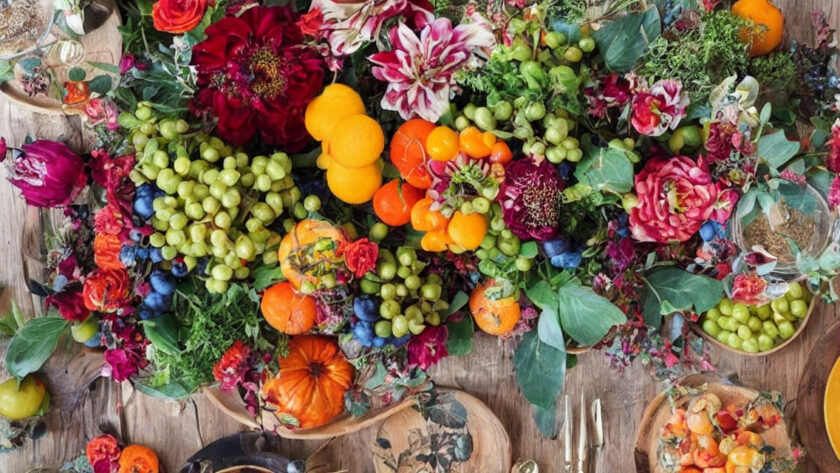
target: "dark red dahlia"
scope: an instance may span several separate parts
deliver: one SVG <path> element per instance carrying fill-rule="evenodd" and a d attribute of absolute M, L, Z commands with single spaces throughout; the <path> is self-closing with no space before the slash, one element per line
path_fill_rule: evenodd
<path fill-rule="evenodd" d="M 555 168 L 544 159 L 537 163 L 534 158 L 526 158 L 510 162 L 505 168 L 505 179 L 501 185 L 499 196 L 502 205 L 503 217 L 508 228 L 521 239 L 548 240 L 559 236 L 561 193 L 564 188 L 564 182 Z"/>
<path fill-rule="evenodd" d="M 288 7 L 255 7 L 249 9 L 239 17 L 226 17 L 206 29 L 207 39 L 193 47 L 193 63 L 197 69 L 199 90 L 195 97 L 194 111 L 208 111 L 218 118 L 217 131 L 220 137 L 236 145 L 243 145 L 250 141 L 258 130 L 264 142 L 294 152 L 304 147 L 310 138 L 304 127 L 304 109 L 322 88 L 325 64 L 315 48 L 302 43 L 303 35 L 297 23 L 297 15 Z"/>

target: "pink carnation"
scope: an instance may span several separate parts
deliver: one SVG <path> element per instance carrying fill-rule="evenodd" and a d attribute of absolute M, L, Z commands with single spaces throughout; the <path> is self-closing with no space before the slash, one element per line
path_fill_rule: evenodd
<path fill-rule="evenodd" d="M 28 205 L 47 208 L 68 206 L 85 187 L 87 180 L 84 161 L 63 143 L 45 140 L 39 140 L 28 144 L 24 144 L 13 160 L 8 162 L 11 183 L 19 188 Z"/>
<path fill-rule="evenodd" d="M 679 81 L 667 80 L 657 81 L 648 91 L 641 91 L 632 98 L 632 115 L 631 122 L 633 126 L 639 133 L 649 136 L 660 136 L 669 129 L 673 130 L 677 128 L 681 119 L 685 116 L 689 101 L 687 95 L 682 93 L 682 85 Z"/>

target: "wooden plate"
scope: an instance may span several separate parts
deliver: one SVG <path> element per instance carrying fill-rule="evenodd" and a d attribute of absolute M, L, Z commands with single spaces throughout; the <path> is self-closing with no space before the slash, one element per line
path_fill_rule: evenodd
<path fill-rule="evenodd" d="M 751 353 L 744 351 L 735 349 L 718 341 L 718 340 L 707 333 L 701 328 L 700 323 L 692 324 L 693 331 L 699 335 L 712 345 L 729 352 L 744 356 L 753 357 L 763 357 L 777 352 L 783 349 L 793 342 L 803 331 L 820 299 L 818 294 L 813 295 L 807 312 L 798 325 L 793 335 L 789 338 L 770 350 L 755 353 Z"/>
<path fill-rule="evenodd" d="M 658 463 L 657 453 L 660 431 L 667 421 L 671 414 L 671 405 L 666 391 L 662 392 L 648 404 L 637 433 L 634 455 L 637 473 L 664 473 L 664 469 Z M 716 394 L 721 400 L 724 406 L 730 403 L 744 405 L 755 399 L 761 393 L 756 390 L 736 385 L 730 381 L 710 373 L 703 373 L 684 377 L 678 381 L 678 385 L 689 387 L 697 387 L 705 383 L 708 387 L 707 392 Z M 764 432 L 762 436 L 766 444 L 775 447 L 777 452 L 783 456 L 789 456 L 792 449 L 784 418 L 778 424 Z M 686 403 L 690 400 L 686 397 L 675 400 L 675 407 Z"/>
<path fill-rule="evenodd" d="M 809 359 L 805 366 L 805 370 L 800 379 L 797 397 L 797 425 L 801 440 L 811 461 L 818 466 L 817 472 L 840 472 L 840 462 L 831 444 L 826 428 L 825 395 L 827 382 L 832 369 L 840 356 L 840 321 L 831 326 L 823 336 L 819 339 L 810 352 Z"/>
<path fill-rule="evenodd" d="M 203 389 L 203 391 L 214 404 L 227 415 L 252 429 L 260 429 L 270 432 L 275 432 L 284 438 L 297 439 L 326 439 L 355 432 L 382 421 L 389 416 L 407 408 L 416 405 L 416 400 L 412 398 L 406 399 L 390 406 L 370 409 L 365 415 L 357 418 L 348 413 L 343 414 L 331 422 L 323 426 L 310 429 L 298 429 L 292 430 L 283 426 L 275 416 L 268 412 L 263 412 L 262 424 L 258 423 L 247 410 L 243 401 L 236 392 L 223 392 L 217 387 Z"/>
<path fill-rule="evenodd" d="M 102 0 L 103 4 L 113 7 L 111 14 L 105 22 L 98 28 L 78 39 L 85 48 L 85 55 L 84 60 L 79 66 L 86 70 L 88 79 L 109 73 L 95 68 L 88 63 L 94 62 L 118 65 L 122 55 L 122 38 L 118 30 L 121 23 L 119 11 L 114 5 L 114 0 Z M 65 113 L 60 100 L 48 95 L 40 94 L 34 97 L 29 97 L 16 79 L 0 84 L 0 91 L 16 103 L 35 112 L 57 115 Z M 57 64 L 46 64 L 51 66 L 57 81 L 62 82 L 69 80 L 67 76 L 72 66 Z M 52 32 L 44 43 L 51 43 L 57 39 L 63 34 L 58 26 L 53 26 Z M 117 76 L 112 76 L 112 80 L 118 80 Z"/>
<path fill-rule="evenodd" d="M 427 459 L 433 457 L 438 467 L 448 464 L 452 467 L 444 470 L 465 473 L 506 473 L 510 471 L 512 462 L 511 444 L 508 434 L 499 420 L 487 406 L 474 397 L 462 391 L 443 389 L 436 389 L 434 400 L 425 407 L 426 417 L 417 409 L 405 409 L 393 415 L 383 422 L 379 429 L 373 450 L 375 473 L 417 473 L 429 471 L 438 471 Z"/>

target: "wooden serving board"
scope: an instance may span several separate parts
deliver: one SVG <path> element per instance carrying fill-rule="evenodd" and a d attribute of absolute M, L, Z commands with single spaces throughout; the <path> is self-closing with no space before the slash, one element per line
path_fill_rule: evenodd
<path fill-rule="evenodd" d="M 92 66 L 90 62 L 118 65 L 122 55 L 122 38 L 118 28 L 121 24 L 120 14 L 113 0 L 102 0 L 103 4 L 112 8 L 111 14 L 101 26 L 80 38 L 79 42 L 85 47 L 85 56 L 83 62 L 77 66 L 86 70 L 88 80 L 98 75 L 109 74 Z M 0 84 L 0 91 L 18 105 L 36 112 L 54 115 L 60 115 L 65 113 L 61 100 L 47 94 L 40 94 L 30 98 L 16 79 Z M 68 75 L 73 66 L 46 63 L 52 69 L 56 81 L 62 83 L 68 80 Z M 61 38 L 63 34 L 59 27 L 54 25 L 45 43 L 49 44 Z M 112 76 L 113 80 L 117 81 L 118 77 Z"/>
<path fill-rule="evenodd" d="M 824 472 L 840 472 L 840 463 L 828 437 L 824 405 L 825 399 L 826 384 L 830 373 L 840 355 L 840 321 L 830 327 L 827 331 L 817 342 L 812 349 L 799 383 L 797 398 L 797 425 L 801 440 L 807 452 L 808 458 L 818 467 L 817 471 Z"/>
<path fill-rule="evenodd" d="M 664 473 L 664 469 L 659 464 L 657 456 L 660 432 L 670 416 L 672 412 L 667 392 L 662 392 L 648 404 L 638 430 L 634 455 L 637 473 Z M 730 403 L 745 405 L 756 398 L 761 393 L 756 390 L 736 385 L 729 380 L 710 373 L 704 373 L 687 376 L 679 380 L 677 384 L 681 386 L 696 387 L 707 384 L 707 392 L 716 394 L 721 400 L 724 406 Z M 777 452 L 783 456 L 789 456 L 792 450 L 790 438 L 783 418 L 777 425 L 761 434 L 766 444 L 775 447 Z M 678 407 L 687 405 L 690 400 L 689 396 L 674 400 L 674 405 Z"/>

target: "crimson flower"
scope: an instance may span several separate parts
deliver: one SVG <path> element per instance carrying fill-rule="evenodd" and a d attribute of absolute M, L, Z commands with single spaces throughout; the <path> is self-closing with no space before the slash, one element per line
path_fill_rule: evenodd
<path fill-rule="evenodd" d="M 759 305 L 765 302 L 763 294 L 768 285 L 767 281 L 758 275 L 754 269 L 748 273 L 735 275 L 732 292 L 732 301 L 739 302 L 749 305 Z"/>
<path fill-rule="evenodd" d="M 47 208 L 68 206 L 72 202 L 85 186 L 87 181 L 84 162 L 81 157 L 71 150 L 63 143 L 45 140 L 39 140 L 28 144 L 24 144 L 13 160 L 7 163 L 11 175 L 9 179 L 12 184 L 19 188 L 28 205 Z"/>
<path fill-rule="evenodd" d="M 346 243 L 339 248 L 339 256 L 343 255 L 347 267 L 357 278 L 361 278 L 369 271 L 374 270 L 378 256 L 379 248 L 377 244 L 368 240 L 367 238 L 362 238 L 350 243 Z"/>
<path fill-rule="evenodd" d="M 249 356 L 250 358 L 250 347 L 243 344 L 242 340 L 237 340 L 224 354 L 220 360 L 215 365 L 213 369 L 214 378 L 221 383 L 220 389 L 224 392 L 228 392 L 234 390 L 239 384 L 245 380 L 245 376 L 250 369 Z"/>
<path fill-rule="evenodd" d="M 407 345 L 407 353 L 408 363 L 410 367 L 418 367 L 423 370 L 427 370 L 430 367 L 436 364 L 443 358 L 449 355 L 446 346 L 446 341 L 448 337 L 448 331 L 447 327 L 443 325 L 437 326 L 429 326 L 419 335 L 411 337 Z"/>
<path fill-rule="evenodd" d="M 505 168 L 505 178 L 500 187 L 499 198 L 501 202 L 504 221 L 508 228 L 521 239 L 549 240 L 559 236 L 561 194 L 565 184 L 556 169 L 546 160 L 541 160 L 538 164 L 534 158 L 525 158 L 510 162 Z"/>
<path fill-rule="evenodd" d="M 641 91 L 634 96 L 632 101 L 631 120 L 632 125 L 639 133 L 649 136 L 660 136 L 669 129 L 673 130 L 677 128 L 681 119 L 685 116 L 687 107 L 689 103 L 688 97 L 682 91 L 682 85 L 679 81 L 667 80 L 657 81 L 648 91 Z"/>
<path fill-rule="evenodd" d="M 831 128 L 831 138 L 825 143 L 828 148 L 828 154 L 826 158 L 826 167 L 832 172 L 836 173 L 840 172 L 840 117 L 833 124 Z"/>
<path fill-rule="evenodd" d="M 303 122 L 305 106 L 322 90 L 325 63 L 316 49 L 303 43 L 303 36 L 296 16 L 289 7 L 257 7 L 249 8 L 239 17 L 227 16 L 206 29 L 207 39 L 193 47 L 193 62 L 196 68 L 198 91 L 194 105 L 194 112 L 209 111 L 218 118 L 217 131 L 220 137 L 236 145 L 244 145 L 254 138 L 257 130 L 265 143 L 281 147 L 290 152 L 300 151 L 310 139 Z"/>
<path fill-rule="evenodd" d="M 85 306 L 85 302 L 82 291 L 82 285 L 77 282 L 72 282 L 65 285 L 60 292 L 53 293 L 45 299 L 46 307 L 55 306 L 62 318 L 72 322 L 80 322 L 85 320 L 90 314 L 90 310 Z"/>
<path fill-rule="evenodd" d="M 85 280 L 84 284 L 83 293 L 85 305 L 88 309 L 102 312 L 115 312 L 123 308 L 128 305 L 130 301 L 129 294 L 131 284 L 128 273 L 123 269 L 98 269 L 89 274 Z"/>
<path fill-rule="evenodd" d="M 481 48 L 492 48 L 495 44 L 494 34 L 483 25 L 476 23 L 460 24 L 453 28 L 450 19 L 440 17 L 423 28 L 419 37 L 403 21 L 389 31 L 389 35 L 392 51 L 376 53 L 369 58 L 375 66 L 372 70 L 374 77 L 389 84 L 380 105 L 385 109 L 397 111 L 405 121 L 416 115 L 434 123 L 447 111 L 452 88 L 455 84 L 454 74 L 469 67 L 475 51 Z"/>
<path fill-rule="evenodd" d="M 118 117 L 119 111 L 115 102 L 111 99 L 94 98 L 90 100 L 88 104 L 84 106 L 84 111 L 91 125 L 105 124 L 109 130 L 114 131 L 119 128 Z"/>
<path fill-rule="evenodd" d="M 833 210 L 840 207 L 840 174 L 832 180 L 828 193 L 828 201 L 831 208 Z"/>

